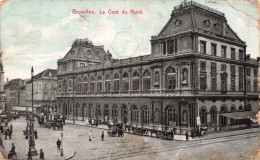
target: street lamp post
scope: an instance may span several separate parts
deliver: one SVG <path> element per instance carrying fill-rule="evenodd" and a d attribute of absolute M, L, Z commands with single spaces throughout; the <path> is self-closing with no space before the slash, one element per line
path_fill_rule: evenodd
<path fill-rule="evenodd" d="M 38 155 L 37 150 L 35 148 L 34 130 L 34 116 L 33 111 L 34 113 L 33 102 L 33 76 L 34 70 L 33 72 L 33 68 L 32 66 L 31 72 L 32 88 L 32 112 L 29 118 L 30 122 L 29 128 L 30 126 L 29 132 L 29 136 L 28 140 L 29 148 L 28 154 L 27 157 L 28 155 L 28 160 L 31 160 L 32 158 L 32 156 L 34 156 Z"/>
<path fill-rule="evenodd" d="M 61 151 L 60 156 L 64 156 L 63 149 L 63 133 L 61 133 Z"/>

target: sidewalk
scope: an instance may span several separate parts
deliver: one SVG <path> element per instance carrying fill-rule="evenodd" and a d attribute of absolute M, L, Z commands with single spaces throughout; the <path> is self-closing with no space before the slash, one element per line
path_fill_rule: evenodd
<path fill-rule="evenodd" d="M 73 124 L 81 126 L 91 127 L 95 128 L 108 130 L 108 126 L 106 125 L 97 125 L 99 126 L 93 125 L 86 125 L 85 121 L 83 121 L 75 120 L 75 123 L 73 123 L 73 120 L 66 120 L 66 122 L 65 120 L 66 124 Z"/>

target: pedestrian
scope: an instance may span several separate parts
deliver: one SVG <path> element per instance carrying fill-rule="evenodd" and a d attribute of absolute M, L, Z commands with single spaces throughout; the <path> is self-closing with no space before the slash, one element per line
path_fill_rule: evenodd
<path fill-rule="evenodd" d="M 102 131 L 101 138 L 103 142 L 104 140 L 104 131 Z"/>
<path fill-rule="evenodd" d="M 34 132 L 35 139 L 38 139 L 38 135 L 37 130 L 36 128 Z"/>
<path fill-rule="evenodd" d="M 5 126 L 6 128 L 8 125 L 8 123 L 6 119 Z"/>
<path fill-rule="evenodd" d="M 10 128 L 10 130 L 13 131 L 13 127 L 11 123 Z"/>
<path fill-rule="evenodd" d="M 186 137 L 186 141 L 188 141 L 188 132 L 185 133 Z"/>
<path fill-rule="evenodd" d="M 60 151 L 61 141 L 58 139 L 56 143 L 57 145 L 57 151 Z"/>
<path fill-rule="evenodd" d="M 4 149 L 5 147 L 3 146 L 3 142 L 1 136 L 0 138 L 0 147 L 1 145 Z"/>
<path fill-rule="evenodd" d="M 10 128 L 9 133 L 9 139 L 11 139 L 12 134 L 12 130 Z"/>
<path fill-rule="evenodd" d="M 6 127 L 4 132 L 5 134 L 5 141 L 7 138 L 8 133 L 9 134 L 7 129 Z"/>
<path fill-rule="evenodd" d="M 90 131 L 89 134 L 89 141 L 93 140 L 92 139 L 92 131 Z"/>
<path fill-rule="evenodd" d="M 44 153 L 42 149 L 40 149 L 40 158 L 39 156 L 40 160 L 44 160 Z"/>
<path fill-rule="evenodd" d="M 61 123 L 60 126 L 60 130 L 63 131 L 63 123 Z"/>
<path fill-rule="evenodd" d="M 13 142 L 12 144 L 11 151 L 10 151 L 12 155 L 15 155 L 17 157 L 15 150 L 15 146 Z"/>

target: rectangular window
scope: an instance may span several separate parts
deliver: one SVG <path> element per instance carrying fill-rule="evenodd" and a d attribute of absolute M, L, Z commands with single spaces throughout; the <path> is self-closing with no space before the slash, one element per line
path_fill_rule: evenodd
<path fill-rule="evenodd" d="M 239 75 L 242 76 L 244 71 L 242 70 L 244 70 L 242 66 L 240 66 L 239 69 Z"/>
<path fill-rule="evenodd" d="M 200 41 L 200 53 L 205 54 L 206 54 L 206 42 L 204 41 Z"/>
<path fill-rule="evenodd" d="M 212 85 L 211 88 L 212 86 L 211 90 L 213 91 L 216 91 L 217 89 L 216 77 L 212 77 L 212 83 L 211 81 Z"/>
<path fill-rule="evenodd" d="M 231 79 L 231 91 L 235 91 L 235 76 L 232 76 Z"/>
<path fill-rule="evenodd" d="M 231 75 L 235 75 L 235 66 L 233 65 L 231 65 Z"/>
<path fill-rule="evenodd" d="M 114 82 L 114 91 L 119 91 L 119 81 L 117 80 L 115 81 Z"/>
<path fill-rule="evenodd" d="M 216 64 L 217 63 L 213 62 L 211 64 L 211 72 L 216 72 Z"/>
<path fill-rule="evenodd" d="M 206 71 L 206 62 L 205 61 L 201 61 L 200 64 L 201 71 Z"/>
<path fill-rule="evenodd" d="M 257 77 L 258 71 L 257 69 L 254 69 L 254 77 Z"/>
<path fill-rule="evenodd" d="M 123 91 L 128 91 L 129 89 L 129 83 L 130 82 L 126 81 L 124 82 L 123 83 Z"/>
<path fill-rule="evenodd" d="M 163 42 L 163 55 L 166 55 L 166 42 Z"/>
<path fill-rule="evenodd" d="M 146 91 L 150 90 L 151 82 L 150 84 L 150 79 L 144 79 L 144 91 Z"/>
<path fill-rule="evenodd" d="M 243 50 L 239 50 L 239 60 L 242 61 L 243 61 L 244 57 L 244 53 Z"/>
<path fill-rule="evenodd" d="M 257 92 L 258 90 L 258 81 L 256 79 L 254 82 L 254 91 Z"/>
<path fill-rule="evenodd" d="M 200 79 L 200 89 L 202 90 L 206 90 L 207 88 L 206 81 L 206 77 L 205 76 L 201 76 Z"/>
<path fill-rule="evenodd" d="M 173 45 L 173 41 L 171 40 L 169 41 L 167 41 L 167 52 L 168 54 L 172 54 L 174 50 Z"/>
<path fill-rule="evenodd" d="M 235 48 L 231 48 L 231 59 L 234 60 L 235 60 Z"/>
<path fill-rule="evenodd" d="M 95 84 L 93 81 L 91 84 L 90 82 L 90 92 L 94 92 L 94 88 Z"/>
<path fill-rule="evenodd" d="M 239 91 L 243 91 L 243 77 L 240 77 L 239 80 Z"/>
<path fill-rule="evenodd" d="M 216 44 L 213 44 L 212 42 L 211 47 L 211 55 L 217 56 L 216 55 Z"/>
<path fill-rule="evenodd" d="M 133 80 L 133 90 L 139 90 L 139 80 Z"/>
<path fill-rule="evenodd" d="M 97 92 L 101 92 L 102 90 L 102 82 L 97 82 Z"/>
<path fill-rule="evenodd" d="M 247 91 L 251 91 L 251 80 L 249 78 L 247 81 Z"/>
<path fill-rule="evenodd" d="M 105 84 L 105 90 L 106 92 L 110 92 L 110 81 L 106 81 Z"/>
<path fill-rule="evenodd" d="M 226 46 L 221 46 L 221 57 L 226 58 Z"/>
<path fill-rule="evenodd" d="M 247 76 L 251 76 L 251 68 L 247 68 Z"/>
<path fill-rule="evenodd" d="M 226 64 L 222 64 L 221 67 L 221 71 L 226 71 Z"/>

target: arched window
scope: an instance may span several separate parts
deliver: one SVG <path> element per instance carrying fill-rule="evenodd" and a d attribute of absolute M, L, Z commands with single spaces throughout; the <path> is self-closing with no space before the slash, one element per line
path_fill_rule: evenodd
<path fill-rule="evenodd" d="M 230 109 L 230 112 L 232 112 L 236 111 L 236 106 L 234 105 L 232 105 Z"/>
<path fill-rule="evenodd" d="M 150 90 L 151 86 L 151 78 L 149 70 L 146 70 L 143 75 L 143 90 L 146 91 Z"/>
<path fill-rule="evenodd" d="M 122 112 L 121 110 L 122 116 L 123 117 L 121 117 L 124 124 L 125 122 L 125 125 L 128 121 L 128 112 L 127 107 L 124 103 L 122 106 Z"/>
<path fill-rule="evenodd" d="M 247 104 L 245 108 L 245 111 L 252 111 L 251 104 Z"/>
<path fill-rule="evenodd" d="M 98 77 L 97 88 L 97 92 L 101 92 L 102 90 L 102 76 L 100 74 Z"/>
<path fill-rule="evenodd" d="M 188 82 L 188 70 L 185 68 L 184 67 L 182 74 L 182 83 L 183 83 L 187 84 Z"/>
<path fill-rule="evenodd" d="M 81 78 L 78 78 L 77 90 L 80 94 L 81 90 Z"/>
<path fill-rule="evenodd" d="M 207 124 L 207 108 L 204 106 L 200 108 L 200 114 L 201 124 Z"/>
<path fill-rule="evenodd" d="M 138 109 L 136 105 L 133 105 L 132 108 L 132 113 L 131 111 L 132 115 L 132 122 L 134 123 L 138 123 L 139 119 L 138 121 Z"/>
<path fill-rule="evenodd" d="M 136 70 L 133 74 L 133 81 L 132 79 L 133 83 L 133 90 L 139 90 L 139 74 Z"/>
<path fill-rule="evenodd" d="M 129 76 L 127 72 L 124 72 L 123 75 L 123 91 L 128 91 L 129 89 Z"/>
<path fill-rule="evenodd" d="M 148 124 L 150 123 L 150 110 L 148 106 L 143 106 L 142 110 L 143 114 L 142 115 L 143 119 L 143 123 Z"/>
<path fill-rule="evenodd" d="M 108 73 L 105 77 L 105 92 L 110 92 L 110 76 Z"/>
<path fill-rule="evenodd" d="M 220 125 L 222 126 L 226 126 L 227 124 L 227 117 L 225 116 L 220 115 Z M 220 113 L 226 113 L 228 110 L 226 106 L 227 105 L 222 105 L 220 111 Z"/>
<path fill-rule="evenodd" d="M 166 123 L 167 121 L 167 125 L 172 126 L 173 126 L 173 125 L 176 120 L 176 116 L 175 118 L 176 114 L 175 109 L 174 108 L 170 106 L 171 107 L 168 107 L 166 112 L 167 116 L 166 115 L 167 118 Z"/>
<path fill-rule="evenodd" d="M 171 66 L 169 66 L 166 70 L 166 89 L 175 89 L 176 87 L 176 77 L 175 68 L 174 68 Z"/>
<path fill-rule="evenodd" d="M 86 117 L 87 115 L 87 107 L 85 103 L 82 105 L 82 117 Z"/>
<path fill-rule="evenodd" d="M 217 124 L 217 107 L 216 106 L 212 106 L 210 109 L 211 121 L 212 124 Z"/>
<path fill-rule="evenodd" d="M 90 81 L 90 92 L 92 92 L 92 94 L 95 90 L 95 79 L 93 75 L 90 79 L 91 83 Z"/>
<path fill-rule="evenodd" d="M 239 107 L 239 111 L 243 111 L 243 106 L 241 104 Z"/>
<path fill-rule="evenodd" d="M 120 74 L 116 73 L 114 75 L 114 90 L 115 92 L 119 91 L 119 75 Z"/>
<path fill-rule="evenodd" d="M 84 91 L 82 91 L 86 93 L 88 90 L 88 78 L 86 77 L 84 77 L 84 83 L 83 81 L 84 85 L 83 83 L 84 87 L 83 86 L 84 90 L 83 88 Z"/>
<path fill-rule="evenodd" d="M 109 119 L 109 108 L 107 104 L 105 104 L 104 107 L 104 115 L 105 121 L 106 123 Z"/>
<path fill-rule="evenodd" d="M 118 109 L 116 105 L 113 105 L 112 109 L 112 113 L 113 121 L 116 122 L 118 121 Z"/>

